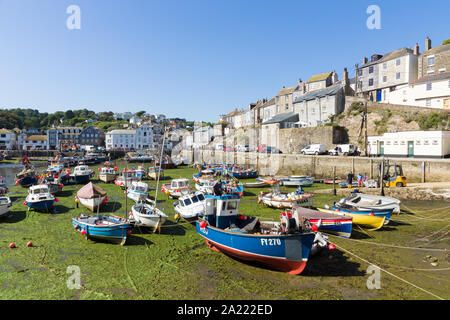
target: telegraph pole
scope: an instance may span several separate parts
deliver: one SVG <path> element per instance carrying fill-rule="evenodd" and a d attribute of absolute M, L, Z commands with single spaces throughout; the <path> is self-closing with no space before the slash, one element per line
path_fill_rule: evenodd
<path fill-rule="evenodd" d="M 367 101 L 365 102 L 364 117 L 364 123 L 365 129 L 364 127 L 365 133 L 364 131 L 365 139 L 365 155 L 367 158 L 368 154 L 368 145 L 367 128 L 368 117 L 367 110 Z"/>

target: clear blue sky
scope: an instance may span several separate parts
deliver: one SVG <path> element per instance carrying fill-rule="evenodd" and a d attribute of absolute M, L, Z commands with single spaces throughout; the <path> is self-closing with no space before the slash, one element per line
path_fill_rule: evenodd
<path fill-rule="evenodd" d="M 299 78 L 307 80 L 312 74 L 336 70 L 341 78 L 345 66 L 353 76 L 355 63 L 361 63 L 362 57 L 406 47 L 412 47 L 418 42 L 422 52 L 426 35 L 431 38 L 433 46 L 441 45 L 443 39 L 450 38 L 450 0 L 419 1 L 369 1 L 361 0 L 347 1 L 185 0 L 181 1 L 165 0 L 0 0 L 0 107 L 30 107 L 45 112 L 72 109 L 86 108 L 97 111 L 137 111 L 141 110 L 194 120 L 217 121 L 219 114 L 243 107 L 261 98 L 271 98 L 284 86 L 294 85 Z M 370 30 L 366 27 L 367 7 L 376 3 L 381 9 L 381 30 Z M 81 30 L 70 30 L 66 28 L 67 7 L 74 4 L 81 8 Z"/>

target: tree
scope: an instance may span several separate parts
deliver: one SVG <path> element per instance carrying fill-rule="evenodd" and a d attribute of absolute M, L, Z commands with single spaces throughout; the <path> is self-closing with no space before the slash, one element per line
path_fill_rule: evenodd
<path fill-rule="evenodd" d="M 71 110 L 67 110 L 64 115 L 64 118 L 67 119 L 71 119 L 75 116 L 73 111 Z"/>
<path fill-rule="evenodd" d="M 450 44 L 450 38 L 445 40 L 442 42 L 442 45 Z"/>
<path fill-rule="evenodd" d="M 147 111 L 140 111 L 136 113 L 137 118 L 138 117 L 142 117 L 146 112 Z"/>

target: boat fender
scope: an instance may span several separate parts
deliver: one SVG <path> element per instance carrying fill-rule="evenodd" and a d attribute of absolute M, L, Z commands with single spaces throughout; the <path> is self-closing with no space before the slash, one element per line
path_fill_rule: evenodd
<path fill-rule="evenodd" d="M 201 226 L 199 227 L 203 229 L 206 228 L 207 224 L 205 221 L 204 221 L 202 221 L 199 226 Z"/>

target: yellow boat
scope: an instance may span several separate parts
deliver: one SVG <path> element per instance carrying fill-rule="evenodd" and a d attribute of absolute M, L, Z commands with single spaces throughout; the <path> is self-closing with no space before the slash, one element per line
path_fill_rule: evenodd
<path fill-rule="evenodd" d="M 353 219 L 353 223 L 359 225 L 364 228 L 370 231 L 376 230 L 381 228 L 384 224 L 385 220 L 385 217 L 381 217 L 363 214 L 354 214 L 345 212 L 346 217 L 347 216 L 351 216 Z M 344 215 L 343 213 L 340 213 L 332 210 L 320 208 L 318 208 L 319 211 L 324 212 L 330 213 L 338 215 Z"/>

